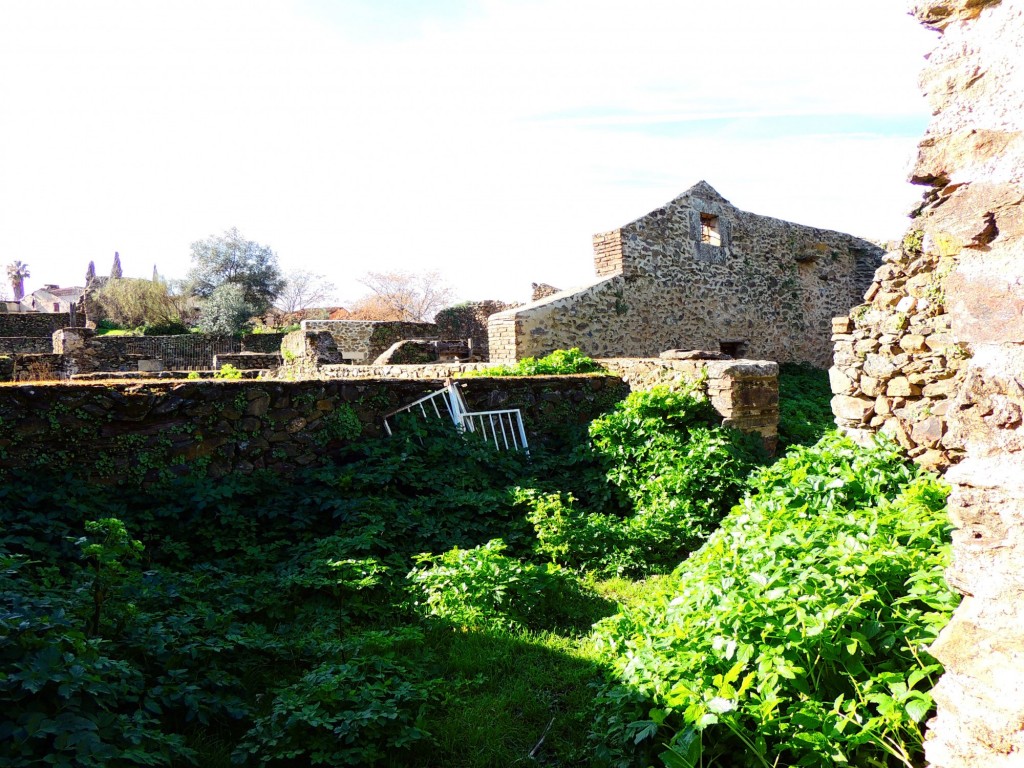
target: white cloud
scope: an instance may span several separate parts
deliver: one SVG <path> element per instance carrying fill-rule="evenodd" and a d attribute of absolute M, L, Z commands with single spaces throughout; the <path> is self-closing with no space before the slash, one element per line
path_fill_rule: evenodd
<path fill-rule="evenodd" d="M 566 285 L 590 279 L 589 235 L 626 223 L 704 177 L 741 208 L 867 235 L 897 236 L 902 213 L 917 196 L 901 179 L 914 142 L 904 125 L 927 114 L 914 82 L 927 37 L 886 0 L 863 1 L 855 11 L 836 3 L 725 1 L 719 3 L 495 0 L 447 4 L 436 15 L 420 3 L 392 3 L 386 16 L 374 2 L 46 2 L 5 5 L 0 29 L 0 85 L 1 261 L 18 258 L 31 264 L 34 282 L 80 283 L 89 259 L 103 272 L 118 249 L 128 274 L 185 274 L 190 242 L 232 226 L 277 250 L 284 264 L 326 273 L 350 299 L 361 292 L 353 280 L 368 269 L 431 268 L 444 272 L 466 298 L 523 298 L 532 279 Z M 837 117 L 822 134 L 786 128 L 823 116 Z M 781 129 L 759 136 L 758 125 L 782 117 Z M 873 115 L 875 132 L 864 133 L 861 115 Z M 904 120 L 888 131 L 886 119 Z"/>

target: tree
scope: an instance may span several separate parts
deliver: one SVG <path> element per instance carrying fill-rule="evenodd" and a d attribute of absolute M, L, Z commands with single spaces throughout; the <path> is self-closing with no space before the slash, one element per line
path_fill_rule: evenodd
<path fill-rule="evenodd" d="M 29 270 L 28 265 L 20 261 L 16 260 L 7 266 L 7 275 L 12 287 L 15 301 L 20 301 L 24 296 L 24 279 L 31 276 Z"/>
<path fill-rule="evenodd" d="M 453 294 L 451 287 L 444 283 L 438 272 L 417 273 L 399 272 L 381 273 L 371 272 L 359 281 L 371 290 L 371 294 L 355 303 L 351 313 L 351 319 L 376 320 L 396 320 L 420 322 L 430 322 L 438 311 L 451 303 Z"/>
<path fill-rule="evenodd" d="M 244 239 L 235 227 L 220 236 L 212 235 L 191 245 L 193 265 L 188 274 L 187 279 L 191 293 L 200 298 L 210 298 L 217 288 L 225 284 L 232 284 L 240 286 L 245 301 L 251 308 L 254 314 L 262 313 L 271 306 L 284 287 L 285 282 L 281 275 L 276 254 L 269 247 Z"/>
<path fill-rule="evenodd" d="M 167 326 L 181 322 L 181 314 L 165 283 L 133 278 L 124 278 L 116 280 L 107 280 L 95 294 L 95 300 L 99 309 L 100 317 L 114 322 L 122 326 L 132 328 L 144 325 L 159 326 Z"/>
<path fill-rule="evenodd" d="M 294 312 L 299 310 L 328 304 L 334 300 L 335 286 L 322 275 L 304 269 L 290 270 L 286 275 L 284 287 L 279 295 L 275 306 L 283 312 Z"/>
<path fill-rule="evenodd" d="M 123 273 L 119 255 L 119 253 L 115 251 L 114 259 L 110 274 L 110 279 L 120 279 L 123 277 Z"/>
<path fill-rule="evenodd" d="M 226 282 L 212 290 L 209 296 L 201 304 L 201 315 L 199 321 L 199 329 L 205 333 L 221 335 L 229 335 L 237 333 L 243 329 L 254 314 L 252 306 L 246 301 L 244 289 L 239 283 Z"/>
<path fill-rule="evenodd" d="M 85 279 L 85 286 L 88 287 L 91 285 L 96 278 L 96 273 L 94 261 L 90 261 L 87 268 Z"/>

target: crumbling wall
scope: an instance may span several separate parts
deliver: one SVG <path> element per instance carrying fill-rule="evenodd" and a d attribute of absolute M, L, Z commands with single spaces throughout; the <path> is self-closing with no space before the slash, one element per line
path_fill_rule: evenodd
<path fill-rule="evenodd" d="M 304 331 L 327 331 L 332 334 L 343 359 L 352 360 L 356 362 L 367 362 L 375 359 L 397 341 L 413 338 L 427 338 L 434 339 L 438 337 L 438 329 L 435 324 L 394 321 L 310 320 L 303 320 L 300 327 Z"/>
<path fill-rule="evenodd" d="M 1024 520 L 1024 109 L 1024 0 L 916 0 L 911 11 L 940 35 L 922 74 L 922 84 L 934 113 L 912 170 L 912 180 L 928 187 L 903 250 L 886 258 L 863 314 L 838 319 L 836 362 L 832 375 L 838 421 L 856 433 L 887 428 L 922 460 L 940 467 L 954 461 L 944 476 L 953 485 L 948 508 L 953 525 L 953 563 L 946 578 L 965 598 L 931 650 L 946 668 L 936 689 L 937 715 L 931 721 L 924 748 L 932 768 L 1018 767 L 1024 762 Z M 896 378 L 906 395 L 888 392 Z M 884 384 L 883 398 L 867 394 Z"/>
<path fill-rule="evenodd" d="M 934 768 L 1024 765 L 1024 541 L 1024 156 L 1024 0 L 923 0 L 913 10 L 923 22 L 941 31 L 939 42 L 929 58 L 921 81 L 935 112 L 913 169 L 913 179 L 930 187 L 915 225 L 923 231 L 925 252 L 956 255 L 956 263 L 944 284 L 952 339 L 971 353 L 947 417 L 947 429 L 965 457 L 945 475 L 953 486 L 949 509 L 954 526 L 954 562 L 947 577 L 966 597 L 932 650 L 947 669 L 934 694 L 939 707 L 925 747 Z"/>
<path fill-rule="evenodd" d="M 922 230 L 912 229 L 900 247 L 886 254 L 865 297 L 866 301 L 847 316 L 833 318 L 834 363 L 829 373 L 837 424 L 860 444 L 869 444 L 877 431 L 895 440 L 927 469 L 944 469 L 961 458 L 962 449 L 954 434 L 947 429 L 947 417 L 953 398 L 962 383 L 968 354 L 965 345 L 956 343 L 950 332 L 951 319 L 946 309 L 946 279 L 957 262 L 955 255 L 922 250 Z"/>
<path fill-rule="evenodd" d="M 491 315 L 513 308 L 519 305 L 491 300 L 461 304 L 446 308 L 438 312 L 434 319 L 437 329 L 437 334 L 441 340 L 471 340 L 473 355 L 483 361 L 489 358 L 488 320 Z"/>

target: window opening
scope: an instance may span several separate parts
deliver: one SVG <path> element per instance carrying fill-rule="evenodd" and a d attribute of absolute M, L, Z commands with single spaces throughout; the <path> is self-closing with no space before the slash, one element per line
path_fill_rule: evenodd
<path fill-rule="evenodd" d="M 721 246 L 721 237 L 719 223 L 719 217 L 714 215 L 702 213 L 700 214 L 701 230 L 701 242 L 716 246 Z"/>
<path fill-rule="evenodd" d="M 736 359 L 741 358 L 746 354 L 747 344 L 745 340 L 724 340 L 719 342 L 720 352 Z"/>

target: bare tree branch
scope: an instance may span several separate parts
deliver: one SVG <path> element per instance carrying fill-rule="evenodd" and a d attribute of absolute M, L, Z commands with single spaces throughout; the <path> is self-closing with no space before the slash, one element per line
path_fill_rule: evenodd
<path fill-rule="evenodd" d="M 276 307 L 284 312 L 294 312 L 304 309 L 330 305 L 335 299 L 335 286 L 322 275 L 304 269 L 290 270 L 285 276 L 285 286 L 277 298 Z"/>
<path fill-rule="evenodd" d="M 352 319 L 402 320 L 406 321 L 429 322 L 439 310 L 452 303 L 453 291 L 437 272 L 416 273 L 402 272 L 369 272 L 359 281 L 371 291 L 370 295 L 356 302 L 352 310 Z"/>

